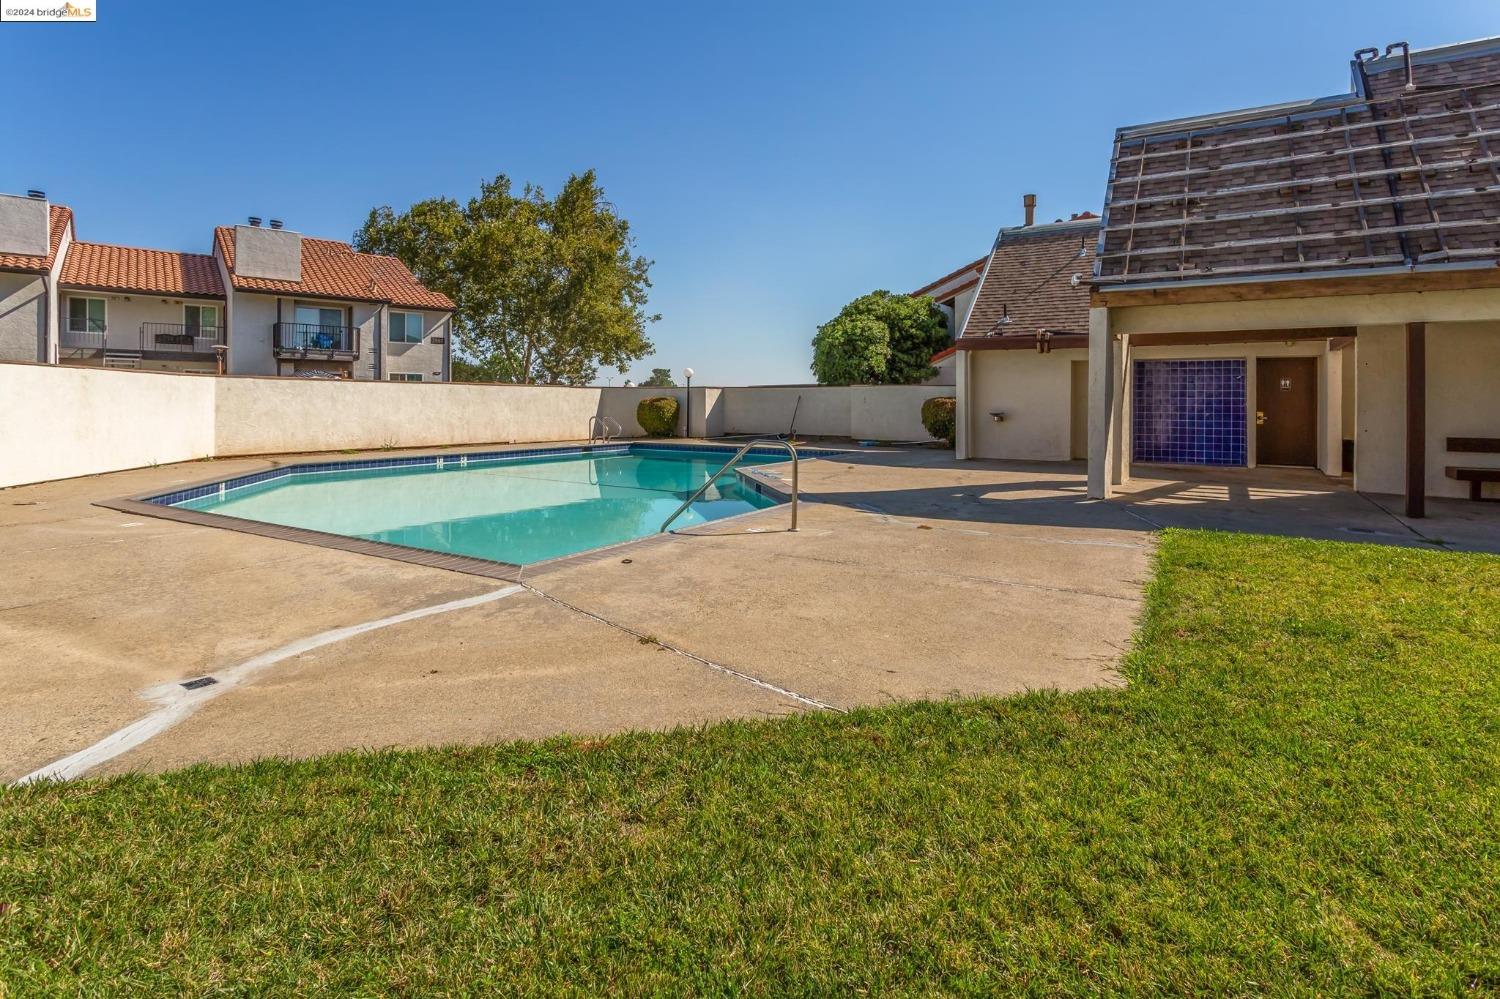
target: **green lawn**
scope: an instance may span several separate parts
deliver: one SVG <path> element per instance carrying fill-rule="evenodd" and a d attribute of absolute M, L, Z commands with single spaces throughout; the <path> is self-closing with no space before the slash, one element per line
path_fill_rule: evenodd
<path fill-rule="evenodd" d="M 1160 992 L 1500 992 L 1500 558 L 1195 532 L 1165 534 L 1125 690 L 909 706 L 610 739 L 337 757 L 0 792 L 0 979 L 13 993 L 513 990 L 540 993 Z"/>

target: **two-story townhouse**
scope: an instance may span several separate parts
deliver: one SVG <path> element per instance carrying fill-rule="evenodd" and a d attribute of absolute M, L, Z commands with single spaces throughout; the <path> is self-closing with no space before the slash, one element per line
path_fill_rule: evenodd
<path fill-rule="evenodd" d="M 212 256 L 79 241 L 73 241 L 65 254 L 59 278 L 59 325 L 57 356 L 58 363 L 222 373 L 226 338 L 224 289 Z"/>
<path fill-rule="evenodd" d="M 24 196 L 0 195 L 0 359 L 48 362 L 55 362 L 58 326 L 58 279 L 72 236 L 72 212 L 65 206 L 49 205 L 42 191 L 33 191 Z"/>
<path fill-rule="evenodd" d="M 425 288 L 397 258 L 355 251 L 348 243 L 303 236 L 274 223 L 264 228 L 254 218 L 250 224 L 217 228 L 214 251 L 228 294 L 228 316 L 234 333 L 229 345 L 230 373 L 344 377 L 375 380 L 446 381 L 451 371 L 451 299 Z"/>
<path fill-rule="evenodd" d="M 226 373 L 440 382 L 450 379 L 453 302 L 425 287 L 394 257 L 359 252 L 346 242 L 313 238 L 252 218 L 250 224 L 216 229 L 211 254 L 185 253 L 76 240 L 72 210 L 48 203 L 43 192 L 0 196 L 0 360 Z"/>

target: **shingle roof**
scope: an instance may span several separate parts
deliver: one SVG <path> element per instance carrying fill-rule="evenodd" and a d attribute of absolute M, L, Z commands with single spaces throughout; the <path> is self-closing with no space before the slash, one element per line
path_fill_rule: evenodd
<path fill-rule="evenodd" d="M 1406 65 L 1398 44 L 1391 56 L 1351 64 L 1355 83 L 1350 94 L 1120 129 L 1111 165 L 1102 248 L 1095 280 L 1100 290 L 1151 283 L 1268 280 L 1398 269 L 1410 270 L 1500 260 L 1500 38 L 1411 53 L 1413 88 L 1407 88 Z"/>
<path fill-rule="evenodd" d="M 962 331 L 962 338 L 1002 335 L 1033 337 L 1040 331 L 1079 333 L 1088 332 L 1089 283 L 1100 221 L 1096 218 L 1079 218 L 1065 222 L 1000 230 L 975 299 Z M 1072 279 L 1076 273 L 1083 276 L 1075 285 Z"/>
<path fill-rule="evenodd" d="M 911 297 L 929 294 L 943 288 L 944 285 L 954 282 L 954 287 L 947 290 L 947 294 L 954 294 L 967 288 L 977 281 L 988 257 L 981 257 L 962 266 L 910 293 Z"/>
<path fill-rule="evenodd" d="M 250 277 L 234 273 L 234 231 L 232 227 L 217 227 L 216 243 L 230 270 L 232 286 L 238 290 L 307 295 L 348 300 L 378 302 L 413 308 L 450 311 L 455 307 L 446 295 L 429 290 L 419 282 L 398 258 L 357 252 L 349 244 L 339 241 L 301 237 L 302 281 L 295 281 Z"/>
<path fill-rule="evenodd" d="M 70 208 L 60 205 L 49 205 L 49 251 L 45 257 L 41 256 L 20 254 L 0 254 L 0 270 L 48 272 L 53 265 L 62 239 L 72 219 L 72 212 Z"/>
<path fill-rule="evenodd" d="M 59 281 L 63 285 L 86 288 L 130 292 L 223 298 L 224 292 L 217 263 L 212 256 L 105 244 L 74 241 L 66 254 Z"/>

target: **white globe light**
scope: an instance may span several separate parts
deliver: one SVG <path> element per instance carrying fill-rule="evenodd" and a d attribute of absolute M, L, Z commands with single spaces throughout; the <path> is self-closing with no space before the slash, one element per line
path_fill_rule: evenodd
<path fill-rule="evenodd" d="M 687 379 L 691 379 L 694 375 L 694 370 L 691 368 L 686 368 L 682 370 L 684 375 Z"/>

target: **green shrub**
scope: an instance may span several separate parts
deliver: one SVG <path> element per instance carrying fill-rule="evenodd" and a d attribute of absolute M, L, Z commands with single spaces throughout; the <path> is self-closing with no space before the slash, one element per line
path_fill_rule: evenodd
<path fill-rule="evenodd" d="M 934 437 L 946 440 L 950 448 L 956 445 L 956 397 L 934 397 L 925 401 L 921 408 L 921 419 L 924 427 Z"/>
<path fill-rule="evenodd" d="M 649 397 L 639 402 L 636 413 L 637 421 L 648 437 L 667 437 L 675 435 L 679 406 L 678 401 L 672 397 Z"/>

